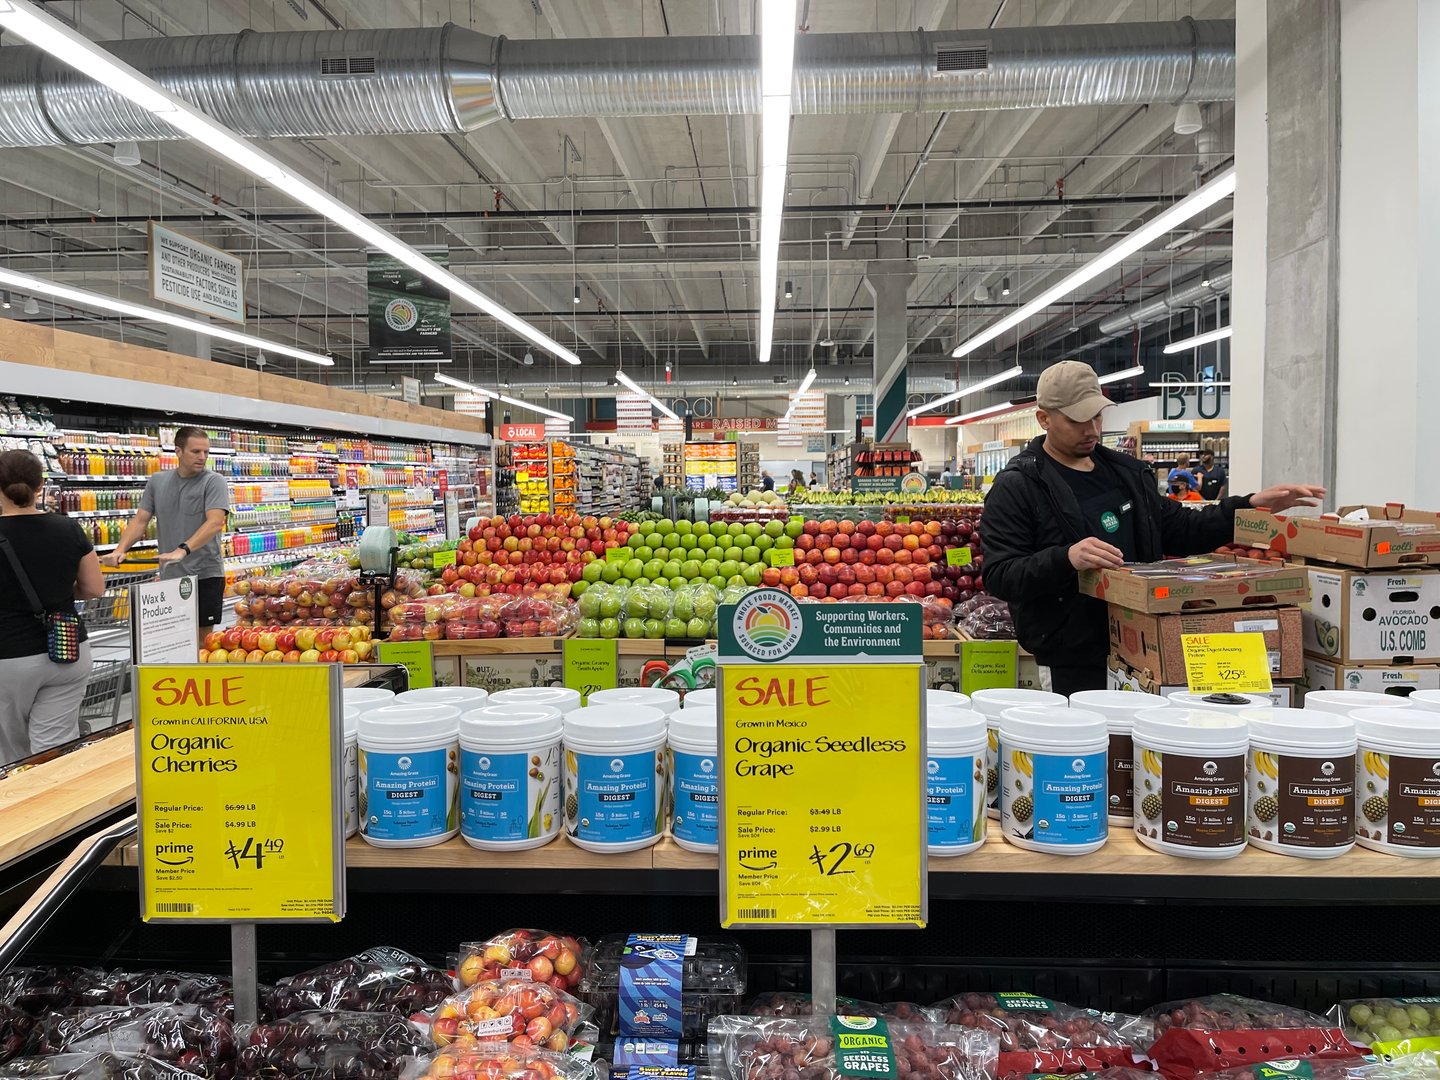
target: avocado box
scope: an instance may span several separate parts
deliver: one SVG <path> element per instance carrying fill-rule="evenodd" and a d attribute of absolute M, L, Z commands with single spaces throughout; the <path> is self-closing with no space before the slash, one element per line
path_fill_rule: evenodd
<path fill-rule="evenodd" d="M 1307 653 L 1348 663 L 1412 664 L 1440 661 L 1440 570 L 1401 568 L 1388 571 L 1363 573 L 1353 570 L 1312 566 L 1304 568 L 1309 574 L 1311 598 L 1303 610 L 1303 647 Z"/>
<path fill-rule="evenodd" d="M 1417 690 L 1440 690 L 1440 665 L 1408 665 L 1390 666 L 1347 664 L 1332 658 L 1324 659 L 1306 655 L 1304 662 L 1305 675 L 1300 684 L 1305 693 L 1311 690 L 1351 690 L 1407 696 Z"/>
<path fill-rule="evenodd" d="M 1309 587 L 1304 567 L 1279 566 L 1212 554 L 1145 564 L 1129 563 L 1118 569 L 1082 571 L 1079 576 L 1079 591 L 1114 605 L 1146 613 L 1183 613 L 1305 604 Z"/>
<path fill-rule="evenodd" d="M 1407 509 L 1403 505 L 1391 504 L 1383 506 L 1346 506 L 1336 514 L 1315 517 L 1279 514 L 1257 509 L 1240 509 L 1235 514 L 1234 543 L 1246 546 L 1265 548 L 1284 555 L 1301 557 L 1361 569 L 1410 565 L 1440 565 L 1440 513 Z M 1343 520 L 1349 516 L 1363 511 L 1366 517 L 1359 520 Z"/>

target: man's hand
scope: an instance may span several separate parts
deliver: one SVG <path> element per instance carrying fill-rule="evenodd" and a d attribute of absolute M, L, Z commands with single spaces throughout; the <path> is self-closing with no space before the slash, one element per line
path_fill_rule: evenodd
<path fill-rule="evenodd" d="M 1252 508 L 1263 509 L 1278 513 L 1296 506 L 1319 506 L 1318 500 L 1326 494 L 1326 489 L 1320 486 L 1304 484 L 1281 484 L 1265 489 L 1250 496 L 1249 503 Z"/>
<path fill-rule="evenodd" d="M 100 557 L 99 561 L 102 566 L 106 566 L 118 569 L 121 565 L 124 559 L 124 553 L 118 550 L 112 550 L 112 551 Z"/>
<path fill-rule="evenodd" d="M 1098 538 L 1090 537 L 1075 544 L 1068 549 L 1069 562 L 1076 570 L 1117 568 L 1123 565 L 1124 557 L 1120 550 Z"/>
<path fill-rule="evenodd" d="M 186 552 L 179 547 L 171 551 L 161 554 L 157 557 L 157 562 L 163 565 L 172 562 L 176 562 L 182 560 L 186 557 Z"/>

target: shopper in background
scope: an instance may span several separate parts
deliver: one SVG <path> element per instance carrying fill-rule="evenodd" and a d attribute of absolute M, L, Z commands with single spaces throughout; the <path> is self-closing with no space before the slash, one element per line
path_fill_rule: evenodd
<path fill-rule="evenodd" d="M 809 476 L 809 480 L 808 482 L 810 487 L 814 488 L 819 486 L 819 479 L 817 474 L 812 471 Z"/>
<path fill-rule="evenodd" d="M 939 480 L 940 487 L 948 489 L 951 485 L 953 474 L 947 462 L 942 469 Z"/>
<path fill-rule="evenodd" d="M 29 600 L 21 575 L 45 612 L 74 611 L 74 600 L 96 598 L 105 591 L 100 566 L 90 541 L 76 522 L 62 515 L 41 512 L 36 505 L 44 474 L 42 461 L 26 450 L 0 452 L 0 763 L 9 763 L 79 737 L 79 712 L 91 667 L 90 649 L 81 624 L 79 658 L 75 663 L 57 663 L 49 659 L 46 624 Z"/>
<path fill-rule="evenodd" d="M 775 481 L 771 474 L 766 470 L 762 470 L 761 491 L 773 491 L 775 486 Z"/>
<path fill-rule="evenodd" d="M 1202 498 L 1207 501 L 1216 501 L 1225 497 L 1228 492 L 1228 475 L 1224 467 L 1216 463 L 1213 451 L 1206 448 L 1202 453 L 1200 459 L 1201 470 L 1199 488 Z"/>
<path fill-rule="evenodd" d="M 1084 363 L 1066 360 L 1043 371 L 1037 389 L 1037 420 L 1045 433 L 1016 455 L 996 478 L 983 507 L 985 590 L 1010 604 L 1020 645 L 1037 657 L 1044 687 L 1060 694 L 1105 687 L 1109 639 L 1106 603 L 1079 593 L 1079 572 L 1211 551 L 1232 540 L 1234 511 L 1246 505 L 1281 511 L 1297 505 L 1313 505 L 1326 489 L 1307 484 L 1283 484 L 1195 511 L 1160 496 L 1147 463 L 1100 445 L 1102 410 L 1112 403 L 1102 394 L 1095 371 Z"/>
<path fill-rule="evenodd" d="M 1199 484 L 1193 473 L 1186 469 L 1175 468 L 1168 474 L 1168 499 L 1180 502 L 1199 502 L 1204 501 L 1198 490 Z"/>
<path fill-rule="evenodd" d="M 802 491 L 806 490 L 806 486 L 803 474 L 800 469 L 793 469 L 791 475 L 791 480 L 787 490 L 788 496 L 793 496 Z"/>
<path fill-rule="evenodd" d="M 201 635 L 220 621 L 223 605 L 224 569 L 220 538 L 229 508 L 226 478 L 207 469 L 209 441 L 205 431 L 194 427 L 180 427 L 174 436 L 178 468 L 149 475 L 141 500 L 141 508 L 129 522 L 114 550 L 101 561 L 106 565 L 118 568 L 133 545 L 142 537 L 152 516 L 157 519 L 160 572 L 161 580 L 189 576 L 197 579 L 197 606 Z"/>

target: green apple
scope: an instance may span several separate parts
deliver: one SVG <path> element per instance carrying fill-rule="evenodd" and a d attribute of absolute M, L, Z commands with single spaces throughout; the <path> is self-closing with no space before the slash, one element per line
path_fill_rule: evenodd
<path fill-rule="evenodd" d="M 653 549 L 655 557 L 663 562 L 671 557 L 671 553 L 669 547 L 657 547 Z"/>
<path fill-rule="evenodd" d="M 803 533 L 803 521 L 795 520 L 785 522 L 784 531 L 787 536 L 793 539 Z"/>
<path fill-rule="evenodd" d="M 589 583 L 583 579 L 572 583 L 570 591 L 571 597 L 577 599 L 586 592 L 589 587 Z"/>
<path fill-rule="evenodd" d="M 744 535 L 744 524 L 737 522 L 732 522 L 727 524 L 727 532 L 729 536 L 734 537 Z"/>
<path fill-rule="evenodd" d="M 720 564 L 717 573 L 724 577 L 729 578 L 739 574 L 741 569 L 739 560 L 727 559 Z"/>
<path fill-rule="evenodd" d="M 743 549 L 742 561 L 747 564 L 759 563 L 762 557 L 759 548 L 752 545 Z"/>
<path fill-rule="evenodd" d="M 667 585 L 657 590 L 649 599 L 648 616 L 653 619 L 663 619 L 669 615 L 673 597 Z"/>
<path fill-rule="evenodd" d="M 673 589 L 679 589 L 691 584 L 690 580 L 677 574 L 669 579 L 669 586 Z"/>
<path fill-rule="evenodd" d="M 664 546 L 670 549 L 672 552 L 681 547 L 681 539 L 679 533 L 671 532 L 664 535 Z"/>
<path fill-rule="evenodd" d="M 621 571 L 620 564 L 607 562 L 603 566 L 601 573 L 601 580 L 606 583 L 613 583 L 619 580 L 621 576 Z"/>
<path fill-rule="evenodd" d="M 727 523 L 722 521 L 710 522 L 708 531 L 713 536 L 718 538 L 728 535 L 727 528 Z"/>
<path fill-rule="evenodd" d="M 606 618 L 618 617 L 622 609 L 622 596 L 618 590 L 607 591 L 600 599 L 599 614 Z"/>
<path fill-rule="evenodd" d="M 633 533 L 628 536 L 626 543 L 629 548 L 637 549 L 644 545 L 645 541 L 644 537 L 638 533 Z"/>
<path fill-rule="evenodd" d="M 718 574 L 720 569 L 720 561 L 712 558 L 704 560 L 701 564 L 701 575 L 707 578 L 712 577 Z"/>
<path fill-rule="evenodd" d="M 671 519 L 665 518 L 655 523 L 655 531 L 662 533 L 668 533 L 673 532 L 675 523 Z"/>
<path fill-rule="evenodd" d="M 599 627 L 599 636 L 603 638 L 615 638 L 619 636 L 620 632 L 620 621 L 616 618 L 608 617 L 600 620 Z"/>
<path fill-rule="evenodd" d="M 664 571 L 664 562 L 658 557 L 654 557 L 645 563 L 643 576 L 652 580 L 661 576 Z"/>
<path fill-rule="evenodd" d="M 686 636 L 690 638 L 701 639 L 708 637 L 710 626 L 710 620 L 703 618 L 696 617 L 689 620 L 687 624 Z"/>
<path fill-rule="evenodd" d="M 644 620 L 644 637 L 648 639 L 659 639 L 664 637 L 664 631 L 665 625 L 661 618 L 651 618 Z"/>
<path fill-rule="evenodd" d="M 700 549 L 708 551 L 716 546 L 716 539 L 709 532 L 705 532 L 696 536 L 697 544 Z"/>
<path fill-rule="evenodd" d="M 584 638 L 596 638 L 600 636 L 600 629 L 599 622 L 596 618 L 590 617 L 583 617 L 577 622 L 576 636 Z"/>
<path fill-rule="evenodd" d="M 642 562 L 647 562 L 654 557 L 654 551 L 649 547 L 643 545 L 635 550 L 634 557 Z"/>
<path fill-rule="evenodd" d="M 663 573 L 665 577 L 673 579 L 680 576 L 682 572 L 681 567 L 681 562 L 677 559 L 670 559 L 663 564 Z"/>
<path fill-rule="evenodd" d="M 785 533 L 785 523 L 778 519 L 772 519 L 765 524 L 763 530 L 765 534 L 773 538 L 781 536 Z"/>
<path fill-rule="evenodd" d="M 664 626 L 664 637 L 668 639 L 676 639 L 685 638 L 687 631 L 687 621 L 676 617 L 666 619 Z"/>
<path fill-rule="evenodd" d="M 730 546 L 725 549 L 723 553 L 724 560 L 739 562 L 743 560 L 743 548 L 738 546 Z"/>
<path fill-rule="evenodd" d="M 753 538 L 759 536 L 764 531 L 762 526 L 756 522 L 751 522 L 744 525 L 744 534 L 748 537 Z"/>
<path fill-rule="evenodd" d="M 768 550 L 773 546 L 775 542 L 770 535 L 763 533 L 755 538 L 755 547 L 762 553 Z"/>
<path fill-rule="evenodd" d="M 693 599 L 693 608 L 696 617 L 709 620 L 714 618 L 717 606 L 717 596 L 707 591 L 699 594 Z"/>
<path fill-rule="evenodd" d="M 632 559 L 624 563 L 622 569 L 623 576 L 630 581 L 636 581 L 642 576 L 644 564 L 638 559 Z"/>
<path fill-rule="evenodd" d="M 681 545 L 684 550 L 688 552 L 698 550 L 698 540 L 696 536 L 692 535 L 686 535 L 681 537 Z"/>
<path fill-rule="evenodd" d="M 695 616 L 694 604 L 690 593 L 687 591 L 676 594 L 673 602 L 671 616 L 677 620 L 689 620 Z"/>
<path fill-rule="evenodd" d="M 600 580 L 605 565 L 603 560 L 597 560 L 586 564 L 582 572 L 582 580 L 588 583 L 594 583 Z"/>
<path fill-rule="evenodd" d="M 693 580 L 697 578 L 701 575 L 701 561 L 692 559 L 684 562 L 681 567 L 681 574 L 688 580 Z"/>
<path fill-rule="evenodd" d="M 643 536 L 647 536 L 655 531 L 655 523 L 651 521 L 643 521 L 638 523 L 637 530 Z"/>
<path fill-rule="evenodd" d="M 581 596 L 577 602 L 578 611 L 582 619 L 594 619 L 600 615 L 601 603 L 601 591 L 588 591 Z"/>
<path fill-rule="evenodd" d="M 745 584 L 756 586 L 761 584 L 763 568 L 757 564 L 745 566 L 742 570 L 741 575 Z"/>
<path fill-rule="evenodd" d="M 749 591 L 749 584 L 742 574 L 738 573 L 726 579 L 726 584 L 727 590 L 734 589 Z M 728 602 L 738 602 L 738 598 Z"/>
<path fill-rule="evenodd" d="M 727 579 L 717 574 L 707 578 L 709 584 L 717 588 L 724 588 Z"/>
<path fill-rule="evenodd" d="M 683 536 L 692 534 L 693 526 L 691 522 L 687 520 L 680 520 L 675 523 L 675 531 Z"/>
<path fill-rule="evenodd" d="M 623 636 L 627 638 L 640 638 L 644 636 L 644 621 L 637 617 L 632 617 L 624 620 L 622 627 Z"/>
<path fill-rule="evenodd" d="M 794 548 L 794 539 L 787 535 L 782 535 L 774 539 L 774 548 L 781 550 L 790 550 Z"/>

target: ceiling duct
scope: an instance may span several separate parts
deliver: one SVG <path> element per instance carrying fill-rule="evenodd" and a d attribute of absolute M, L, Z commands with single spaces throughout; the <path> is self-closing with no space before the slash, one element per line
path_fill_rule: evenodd
<path fill-rule="evenodd" d="M 1230 291 L 1232 272 L 1227 269 L 1223 272 L 1210 275 L 1203 285 L 1198 279 L 1171 292 L 1107 316 L 1096 325 L 1101 338 L 1110 338 L 1161 320 L 1178 311 L 1191 309 Z"/>
<path fill-rule="evenodd" d="M 449 24 L 441 27 L 158 37 L 104 43 L 107 49 L 232 130 L 251 137 L 442 134 L 472 131 L 498 120 L 617 116 L 745 114 L 760 112 L 759 39 L 753 36 L 667 37 L 517 40 L 494 37 Z M 1175 22 L 842 35 L 803 34 L 796 41 L 793 106 L 796 115 L 997 109 L 1217 101 L 1235 97 L 1235 23 L 1186 19 Z M 167 123 L 30 45 L 0 49 L 0 148 L 176 139 L 181 135 Z"/>

